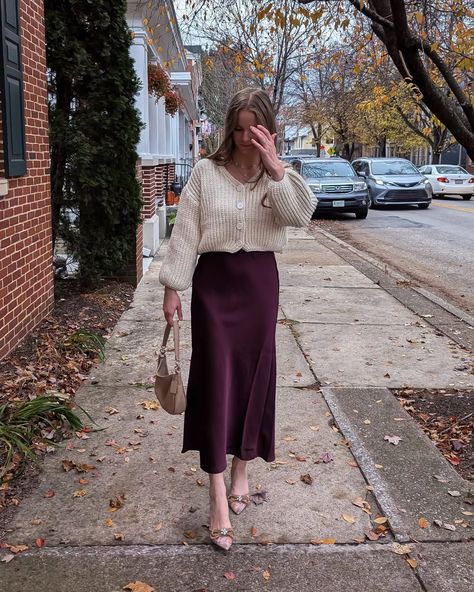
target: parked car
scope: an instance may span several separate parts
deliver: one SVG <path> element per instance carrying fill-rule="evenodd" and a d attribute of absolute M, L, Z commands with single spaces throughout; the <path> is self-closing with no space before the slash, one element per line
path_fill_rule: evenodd
<path fill-rule="evenodd" d="M 419 168 L 420 172 L 425 176 L 431 185 L 432 191 L 434 197 L 441 197 L 445 195 L 459 195 L 465 200 L 470 200 L 474 193 L 474 176 L 468 173 L 465 169 L 458 165 L 440 164 L 434 165 L 425 165 Z"/>
<path fill-rule="evenodd" d="M 386 205 L 417 205 L 422 209 L 428 208 L 431 202 L 432 194 L 431 186 L 428 181 L 410 161 L 400 158 L 358 158 L 351 163 L 357 174 L 367 182 L 371 207 Z"/>
<path fill-rule="evenodd" d="M 315 197 L 314 201 L 315 207 L 314 216 L 324 212 L 345 212 L 354 213 L 358 219 L 367 218 L 369 202 L 366 182 L 358 178 L 350 163 L 342 158 L 318 158 L 294 157 L 288 161 L 304 178 L 313 192 Z"/>

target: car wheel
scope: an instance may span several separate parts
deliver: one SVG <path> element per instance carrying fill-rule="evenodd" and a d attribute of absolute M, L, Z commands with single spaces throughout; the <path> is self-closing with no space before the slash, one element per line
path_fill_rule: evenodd
<path fill-rule="evenodd" d="M 374 209 L 377 207 L 370 192 L 369 193 L 369 208 Z"/>
<path fill-rule="evenodd" d="M 469 195 L 467 196 L 462 196 L 463 200 L 471 200 L 471 197 L 473 197 Z"/>
<path fill-rule="evenodd" d="M 428 209 L 430 205 L 429 203 L 420 203 L 422 204 L 418 204 L 419 209 Z"/>
<path fill-rule="evenodd" d="M 367 218 L 368 212 L 368 208 L 363 208 L 365 209 L 360 209 L 359 211 L 355 212 L 355 215 L 357 219 L 363 219 Z"/>

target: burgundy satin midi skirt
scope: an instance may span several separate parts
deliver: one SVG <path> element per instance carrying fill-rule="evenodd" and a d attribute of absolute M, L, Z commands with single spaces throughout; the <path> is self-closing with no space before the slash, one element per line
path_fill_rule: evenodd
<path fill-rule="evenodd" d="M 193 276 L 191 310 L 192 351 L 184 426 L 183 451 L 196 450 L 200 451 L 200 466 L 207 473 L 222 473 L 227 467 L 226 454 L 232 454 L 246 461 L 259 457 L 269 462 L 275 460 L 275 415 L 276 361 L 275 338 L 279 292 L 279 281 L 274 252 L 241 251 L 235 253 L 219 252 L 204 253 L 200 256 Z"/>

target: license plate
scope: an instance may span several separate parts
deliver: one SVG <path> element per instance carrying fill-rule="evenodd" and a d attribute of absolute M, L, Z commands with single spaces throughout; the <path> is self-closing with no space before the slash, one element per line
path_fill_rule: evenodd
<path fill-rule="evenodd" d="M 455 182 L 455 184 L 463 184 L 463 180 L 460 180 L 456 179 Z"/>
<path fill-rule="evenodd" d="M 336 200 L 334 201 L 333 202 L 333 207 L 344 207 L 345 205 L 345 201 L 343 200 Z"/>

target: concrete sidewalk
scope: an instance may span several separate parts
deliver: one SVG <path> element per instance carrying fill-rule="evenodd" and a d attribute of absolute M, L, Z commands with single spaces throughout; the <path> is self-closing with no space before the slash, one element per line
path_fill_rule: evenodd
<path fill-rule="evenodd" d="M 152 383 L 164 322 L 161 310 L 162 292 L 158 277 L 164 246 L 137 290 L 131 308 L 123 314 L 109 342 L 107 360 L 77 392 L 76 399 L 94 418 L 102 431 L 78 435 L 62 450 L 47 457 L 38 488 L 19 506 L 6 542 L 31 547 L 0 567 L 0 591 L 70 592 L 119 591 L 130 582 L 143 581 L 158 591 L 272 590 L 277 591 L 332 589 L 355 592 L 372 588 L 382 592 L 465 592 L 474 581 L 472 527 L 467 500 L 473 486 L 459 476 L 387 389 L 406 386 L 435 388 L 474 387 L 474 375 L 460 369 L 467 358 L 466 351 L 429 326 L 390 295 L 303 230 L 291 230 L 288 251 L 278 256 L 281 286 L 280 311 L 278 327 L 277 460 L 269 466 L 258 459 L 249 466 L 251 492 L 266 492 L 267 500 L 232 519 L 237 541 L 226 556 L 210 547 L 207 540 L 207 476 L 200 471 L 197 453 L 180 454 L 183 417 L 171 417 L 155 406 Z M 190 349 L 189 290 L 183 295 L 182 352 L 184 374 L 188 373 Z M 383 439 L 387 435 L 402 438 L 397 446 Z M 45 547 L 35 548 L 37 538 L 45 539 Z M 420 529 L 419 518 L 426 518 L 429 525 Z"/>

